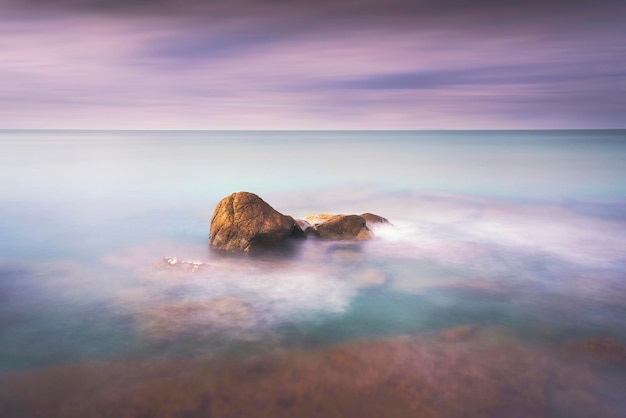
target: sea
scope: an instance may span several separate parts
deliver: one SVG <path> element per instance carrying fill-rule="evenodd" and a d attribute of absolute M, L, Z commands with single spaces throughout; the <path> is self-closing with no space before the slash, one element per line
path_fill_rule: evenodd
<path fill-rule="evenodd" d="M 410 131 L 92 131 L 0 130 L 0 417 L 626 417 L 626 130 Z M 286 249 L 255 256 L 226 255 L 208 249 L 208 236 L 212 213 L 219 200 L 239 190 L 255 193 L 281 213 L 300 219 L 311 214 L 379 214 L 391 223 L 372 227 L 373 240 L 362 242 L 300 239 Z"/>

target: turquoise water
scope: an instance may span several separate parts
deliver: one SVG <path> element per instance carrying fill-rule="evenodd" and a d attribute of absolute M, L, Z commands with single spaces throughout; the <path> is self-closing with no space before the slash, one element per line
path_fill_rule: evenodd
<path fill-rule="evenodd" d="M 17 372 L 56 365 L 105 360 L 239 356 L 287 350 L 312 350 L 348 342 L 408 335 L 425 337 L 459 325 L 506 330 L 524 343 L 550 347 L 571 340 L 605 335 L 626 342 L 626 131 L 286 132 L 242 132 L 0 131 L 0 372 Z M 297 218 L 313 213 L 377 213 L 390 219 L 394 226 L 377 228 L 375 240 L 361 244 L 306 241 L 297 243 L 292 254 L 268 259 L 222 257 L 207 250 L 207 238 L 212 210 L 221 198 L 238 190 L 254 191 L 279 211 Z M 162 263 L 165 256 L 209 265 L 196 271 Z"/>

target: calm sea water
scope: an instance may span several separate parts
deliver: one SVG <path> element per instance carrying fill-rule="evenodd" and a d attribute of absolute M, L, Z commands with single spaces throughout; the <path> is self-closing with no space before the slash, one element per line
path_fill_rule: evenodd
<path fill-rule="evenodd" d="M 376 357 L 363 351 L 376 347 L 388 361 L 418 362 L 387 345 L 409 337 L 426 364 L 435 364 L 421 350 L 467 355 L 480 372 L 472 382 L 495 382 L 527 355 L 531 364 L 560 376 L 561 367 L 593 375 L 596 391 L 522 377 L 492 386 L 495 401 L 476 410 L 488 416 L 574 416 L 578 413 L 614 417 L 626 412 L 617 388 L 626 383 L 623 346 L 626 336 L 626 131 L 310 132 L 242 132 L 0 131 L 0 377 L 0 400 L 14 416 L 24 416 L 42 398 L 42 408 L 60 408 L 52 416 L 83 416 L 103 399 L 84 400 L 82 406 L 66 406 L 63 390 L 49 394 L 43 383 L 24 399 L 15 396 L 25 376 L 51 376 L 75 365 L 122 364 L 141 362 L 232 361 L 235 366 L 257 356 L 282 354 L 285 364 L 303 364 L 289 356 L 303 352 L 311 358 L 339 346 L 377 368 Z M 206 247 L 212 210 L 221 198 L 240 189 L 256 193 L 281 212 L 298 218 L 314 213 L 376 213 L 388 218 L 394 226 L 375 229 L 376 239 L 365 243 L 326 243 L 311 239 L 297 244 L 291 254 L 267 258 L 222 257 Z M 188 404 L 169 404 L 151 415 L 142 415 L 127 405 L 122 409 L 128 416 L 205 416 L 220 406 L 199 395 L 197 415 L 184 415 Z M 537 400 L 507 401 L 519 414 L 512 415 L 499 404 L 512 387 L 537 386 Z M 503 353 L 499 364 L 480 359 L 494 343 Z M 433 414 L 404 416 L 456 416 L 441 405 Z M 278 399 L 276 408 L 296 408 L 300 403 Z M 163 263 L 166 256 L 203 265 Z M 437 366 L 456 374 L 459 364 Z M 592 398 L 581 406 L 579 389 Z M 445 387 L 445 392 L 461 396 L 462 390 Z M 172 378 L 171 385 L 183 385 L 183 379 Z M 109 386 L 102 377 L 94 387 Z M 173 375 L 166 367 L 159 376 Z M 564 382 L 587 380 L 562 378 Z"/>

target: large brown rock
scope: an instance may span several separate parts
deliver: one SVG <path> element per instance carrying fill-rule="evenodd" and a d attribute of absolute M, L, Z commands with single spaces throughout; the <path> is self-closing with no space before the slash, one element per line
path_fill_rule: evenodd
<path fill-rule="evenodd" d="M 215 208 L 211 221 L 209 242 L 211 247 L 215 249 L 236 252 L 249 252 L 257 248 L 269 247 L 277 245 L 285 238 L 294 234 L 295 221 L 292 217 L 281 214 L 255 194 L 246 192 L 237 192 L 221 200 Z"/>
<path fill-rule="evenodd" d="M 357 215 L 336 215 L 331 217 L 327 220 L 314 226 L 313 228 L 314 234 L 320 238 L 328 240 L 354 240 L 358 241 L 372 239 L 372 234 L 368 229 L 364 218 Z"/>

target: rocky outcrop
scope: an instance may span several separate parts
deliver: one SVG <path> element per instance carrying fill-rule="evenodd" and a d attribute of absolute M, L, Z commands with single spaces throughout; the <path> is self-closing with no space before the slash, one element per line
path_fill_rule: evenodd
<path fill-rule="evenodd" d="M 372 239 L 373 235 L 369 227 L 389 223 L 387 219 L 371 213 L 365 213 L 361 215 L 346 215 L 324 214 L 310 215 L 302 219 L 295 220 L 290 216 L 283 215 L 277 211 L 255 194 L 246 192 L 238 192 L 226 197 L 219 202 L 214 211 L 211 222 L 209 243 L 211 248 L 226 251 L 247 253 L 258 248 L 265 248 L 275 246 L 283 242 L 286 238 L 312 235 L 323 240 L 348 241 L 360 241 Z"/>
<path fill-rule="evenodd" d="M 295 234 L 296 222 L 292 217 L 281 214 L 255 194 L 246 192 L 238 192 L 226 197 L 219 202 L 214 211 L 211 222 L 209 245 L 214 249 L 235 252 L 243 252 L 247 253 L 256 248 L 270 247 L 277 245 L 286 238 Z"/>
<path fill-rule="evenodd" d="M 371 239 L 372 235 L 366 225 L 366 221 L 363 217 L 356 215 L 336 215 L 323 222 L 313 226 L 313 233 L 318 237 L 327 240 L 353 240 L 358 241 Z"/>

